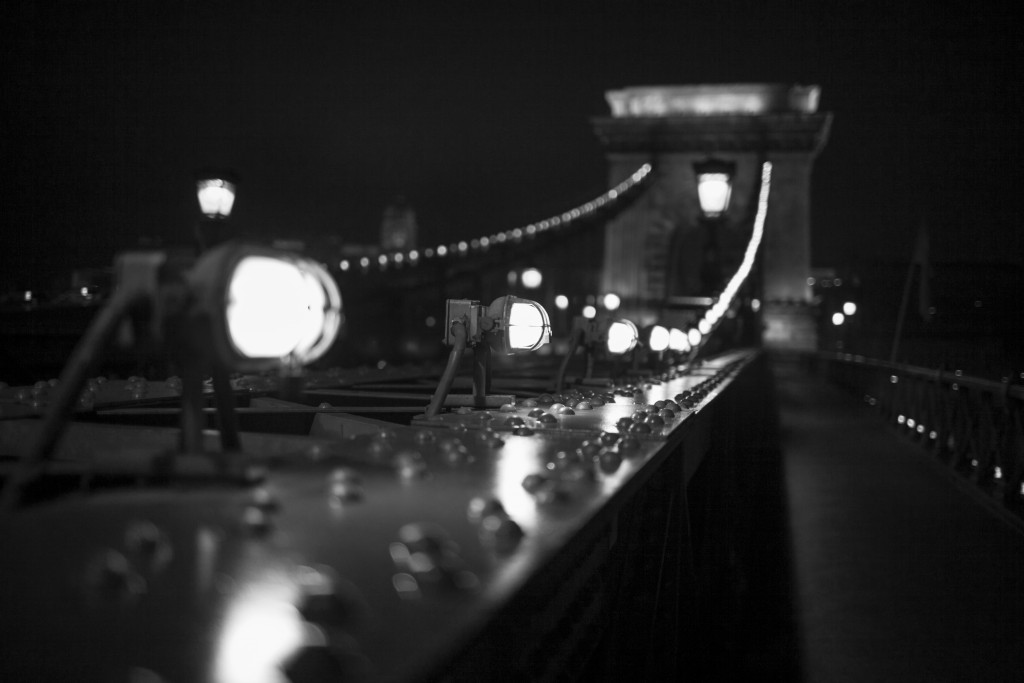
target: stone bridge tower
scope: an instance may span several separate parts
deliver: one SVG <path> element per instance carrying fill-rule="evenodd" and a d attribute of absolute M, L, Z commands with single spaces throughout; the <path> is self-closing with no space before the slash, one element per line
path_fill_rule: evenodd
<path fill-rule="evenodd" d="M 607 153 L 610 185 L 617 184 L 646 162 L 654 166 L 654 176 L 645 193 L 606 226 L 602 290 L 617 292 L 623 300 L 623 314 L 644 325 L 658 318 L 683 326 L 711 293 L 703 290 L 699 274 L 709 246 L 713 243 L 723 273 L 732 273 L 751 234 L 762 161 L 773 162 L 772 184 L 760 262 L 753 285 L 761 301 L 765 344 L 774 348 L 814 349 L 816 342 L 810 307 L 810 185 L 813 160 L 826 142 L 832 114 L 817 112 L 819 88 L 770 84 L 630 87 L 606 93 L 612 116 L 594 119 L 593 126 Z M 727 216 L 712 225 L 701 220 L 694 164 L 712 158 L 735 164 L 732 198 Z"/>

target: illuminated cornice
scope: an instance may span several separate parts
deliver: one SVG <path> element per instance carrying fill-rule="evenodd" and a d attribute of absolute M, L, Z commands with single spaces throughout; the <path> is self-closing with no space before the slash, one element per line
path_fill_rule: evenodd
<path fill-rule="evenodd" d="M 631 88 L 605 93 L 613 115 L 592 120 L 596 134 L 609 152 L 703 152 L 726 151 L 801 151 L 816 154 L 826 143 L 832 117 L 831 113 L 817 113 L 820 90 L 817 86 L 791 86 L 775 84 L 746 84 L 649 87 Z"/>

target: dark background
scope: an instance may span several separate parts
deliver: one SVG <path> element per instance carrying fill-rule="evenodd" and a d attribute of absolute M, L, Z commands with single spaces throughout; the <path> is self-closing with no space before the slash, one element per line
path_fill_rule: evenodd
<path fill-rule="evenodd" d="M 605 164 L 588 120 L 607 113 L 604 91 L 635 85 L 758 82 L 820 84 L 821 109 L 835 113 L 831 138 L 817 162 L 812 191 L 815 265 L 844 267 L 881 261 L 908 262 L 919 223 L 929 222 L 933 259 L 1021 263 L 1023 251 L 1018 218 L 1022 40 L 1008 3 L 938 3 L 592 2 L 569 11 L 551 3 L 396 4 L 383 2 L 124 2 L 13 0 L 2 11 L 2 159 L 0 287 L 28 287 L 76 267 L 108 265 L 115 250 L 146 240 L 188 242 L 197 213 L 192 173 L 204 165 L 229 165 L 242 176 L 236 219 L 253 236 L 375 242 L 382 208 L 396 193 L 406 196 L 417 212 L 423 244 L 509 229 L 576 204 L 605 189 Z"/>

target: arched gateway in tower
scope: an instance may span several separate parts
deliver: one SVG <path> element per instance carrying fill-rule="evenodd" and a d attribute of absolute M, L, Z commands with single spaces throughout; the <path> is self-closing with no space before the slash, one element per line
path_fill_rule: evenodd
<path fill-rule="evenodd" d="M 759 266 L 754 272 L 753 293 L 762 304 L 765 343 L 772 347 L 807 349 L 815 346 L 815 332 L 810 310 L 810 184 L 813 161 L 826 142 L 832 114 L 817 112 L 820 88 L 771 84 L 638 87 L 606 92 L 612 116 L 596 118 L 592 124 L 608 155 L 610 184 L 619 183 L 644 163 L 652 163 L 655 175 L 644 194 L 606 225 L 602 289 L 620 294 L 624 314 L 645 324 L 659 318 L 684 323 L 713 296 L 715 274 L 725 278 L 740 260 L 751 231 L 763 161 L 772 162 L 771 191 Z M 723 162 L 733 170 L 731 202 L 727 214 L 710 221 L 701 215 L 694 165 L 708 161 Z"/>

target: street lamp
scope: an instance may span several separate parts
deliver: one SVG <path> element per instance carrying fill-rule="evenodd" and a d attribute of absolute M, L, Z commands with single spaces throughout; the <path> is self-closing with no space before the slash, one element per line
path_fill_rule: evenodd
<path fill-rule="evenodd" d="M 197 198 L 203 217 L 196 227 L 196 236 L 200 251 L 204 251 L 230 239 L 226 222 L 232 211 L 236 195 L 238 179 L 234 172 L 205 170 L 197 174 L 196 179 Z"/>
<path fill-rule="evenodd" d="M 705 294 L 713 295 L 720 286 L 720 258 L 717 232 L 724 216 L 728 210 L 732 191 L 732 179 L 735 172 L 735 163 L 714 159 L 708 159 L 693 164 L 697 185 L 702 221 L 706 235 L 706 239 L 701 272 L 701 283 Z"/>
<path fill-rule="evenodd" d="M 728 211 L 732 188 L 732 178 L 735 172 L 735 163 L 714 159 L 709 159 L 692 164 L 697 180 L 699 201 L 702 214 L 705 218 L 712 219 L 721 217 Z"/>

